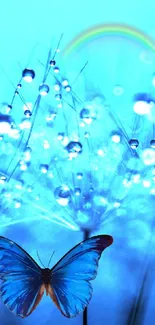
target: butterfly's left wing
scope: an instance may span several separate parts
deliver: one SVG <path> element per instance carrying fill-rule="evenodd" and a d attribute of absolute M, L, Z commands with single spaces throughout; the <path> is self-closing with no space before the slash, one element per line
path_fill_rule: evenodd
<path fill-rule="evenodd" d="M 36 307 L 41 299 L 43 294 L 42 290 L 41 269 L 36 262 L 32 259 L 30 255 L 14 242 L 6 238 L 0 236 L 0 278 L 2 282 L 0 286 L 0 295 L 3 302 L 7 307 L 11 311 L 15 314 L 21 317 L 25 317 L 29 315 Z"/>
<path fill-rule="evenodd" d="M 85 241 L 79 244 L 72 249 L 51 269 L 51 282 L 50 280 L 51 288 L 49 291 L 51 297 L 64 316 L 69 317 L 67 318 L 73 317 L 82 312 L 89 303 L 92 296 L 92 287 L 90 281 L 96 277 L 97 273 L 98 262 L 104 249 L 113 243 L 113 239 L 110 235 L 101 235 L 99 236 L 92 237 Z"/>

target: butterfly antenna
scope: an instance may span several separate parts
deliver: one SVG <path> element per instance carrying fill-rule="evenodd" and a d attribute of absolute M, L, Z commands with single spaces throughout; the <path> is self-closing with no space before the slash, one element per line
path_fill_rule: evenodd
<path fill-rule="evenodd" d="M 42 262 L 39 255 L 38 251 L 37 250 L 37 255 L 40 262 L 45 269 L 45 266 Z"/>
<path fill-rule="evenodd" d="M 50 263 L 55 252 L 54 250 L 51 256 L 48 264 L 48 269 L 50 265 Z"/>

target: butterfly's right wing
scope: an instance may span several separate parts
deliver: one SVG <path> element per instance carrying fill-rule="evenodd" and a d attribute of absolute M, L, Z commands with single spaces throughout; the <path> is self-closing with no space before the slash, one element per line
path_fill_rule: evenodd
<path fill-rule="evenodd" d="M 77 315 L 84 310 L 89 303 L 92 296 L 92 289 L 91 280 L 95 279 L 97 273 L 98 263 L 102 253 L 106 248 L 112 244 L 113 240 L 112 236 L 106 235 L 98 235 L 90 238 L 82 242 L 71 249 L 51 270 L 51 279 L 50 284 L 49 293 L 51 297 L 63 315 L 69 318 L 73 317 Z"/>
<path fill-rule="evenodd" d="M 41 269 L 36 262 L 32 259 L 30 255 L 14 242 L 4 237 L 0 237 L 0 278 L 2 282 L 0 286 L 0 292 L 1 298 L 3 302 L 7 307 L 11 311 L 15 314 L 21 317 L 25 317 L 29 315 L 36 307 L 40 301 L 42 297 L 43 293 L 43 289 L 41 277 Z"/>

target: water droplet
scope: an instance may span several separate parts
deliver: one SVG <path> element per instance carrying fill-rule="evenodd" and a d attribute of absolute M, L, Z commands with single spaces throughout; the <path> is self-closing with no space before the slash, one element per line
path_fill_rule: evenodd
<path fill-rule="evenodd" d="M 136 149 L 138 147 L 139 143 L 140 142 L 136 139 L 130 139 L 128 143 L 129 143 L 129 144 L 132 149 Z"/>
<path fill-rule="evenodd" d="M 24 185 L 24 181 L 22 180 L 20 180 L 15 183 L 15 188 L 19 190 L 22 190 Z"/>
<path fill-rule="evenodd" d="M 0 184 L 5 184 L 5 183 L 7 179 L 5 175 L 0 175 Z"/>
<path fill-rule="evenodd" d="M 14 199 L 14 207 L 17 209 L 21 207 L 22 201 L 18 199 Z"/>
<path fill-rule="evenodd" d="M 10 130 L 12 121 L 10 116 L 9 115 L 5 115 L 1 114 L 0 117 L 0 134 L 8 134 L 8 133 Z"/>
<path fill-rule="evenodd" d="M 150 142 L 150 144 L 151 148 L 155 148 L 155 139 L 152 139 Z"/>
<path fill-rule="evenodd" d="M 50 60 L 50 66 L 55 66 L 56 62 L 55 60 Z"/>
<path fill-rule="evenodd" d="M 113 204 L 116 209 L 120 207 L 121 203 L 119 201 L 115 201 L 117 202 L 113 202 L 115 203 Z"/>
<path fill-rule="evenodd" d="M 7 105 L 6 113 L 9 114 L 10 113 L 12 109 L 12 105 Z"/>
<path fill-rule="evenodd" d="M 62 82 L 62 84 L 65 88 L 69 83 L 67 79 L 66 79 L 65 78 Z"/>
<path fill-rule="evenodd" d="M 60 89 L 61 89 L 59 84 L 55 84 L 54 87 L 55 92 L 56 91 L 60 91 Z"/>
<path fill-rule="evenodd" d="M 29 160 L 30 162 L 32 150 L 30 147 L 26 147 L 23 152 L 23 157 L 24 161 L 28 162 Z"/>
<path fill-rule="evenodd" d="M 27 162 L 26 164 L 25 161 L 21 160 L 19 161 L 20 169 L 20 170 L 25 171 L 27 170 L 28 166 Z"/>
<path fill-rule="evenodd" d="M 133 108 L 134 112 L 140 115 L 144 115 L 149 114 L 152 104 L 154 101 L 154 100 L 149 94 L 145 93 L 139 93 L 134 96 L 134 104 Z"/>
<path fill-rule="evenodd" d="M 74 191 L 75 195 L 78 196 L 81 194 L 81 189 L 79 188 L 75 188 Z"/>
<path fill-rule="evenodd" d="M 89 138 L 90 137 L 90 133 L 86 131 L 85 134 L 85 138 Z"/>
<path fill-rule="evenodd" d="M 79 172 L 76 174 L 77 179 L 81 180 L 83 177 L 83 173 Z"/>
<path fill-rule="evenodd" d="M 80 113 L 80 117 L 86 124 L 90 125 L 93 121 L 94 120 L 96 120 L 96 113 L 94 112 L 95 111 L 87 108 L 83 108 Z"/>
<path fill-rule="evenodd" d="M 56 100 L 61 100 L 62 97 L 61 94 L 56 94 L 55 97 Z"/>
<path fill-rule="evenodd" d="M 31 82 L 32 82 L 35 76 L 35 72 L 32 70 L 28 69 L 24 69 L 22 75 L 22 76 L 25 81 L 30 83 Z"/>
<path fill-rule="evenodd" d="M 50 144 L 49 144 L 48 140 L 44 140 L 43 146 L 45 150 L 46 148 L 46 150 L 50 148 Z"/>
<path fill-rule="evenodd" d="M 67 152 L 68 151 L 70 159 L 71 158 L 76 158 L 82 151 L 82 144 L 79 142 L 71 141 L 66 147 Z"/>
<path fill-rule="evenodd" d="M 47 84 L 43 84 L 39 86 L 39 92 L 41 96 L 46 96 L 48 93 L 50 89 L 48 85 Z"/>
<path fill-rule="evenodd" d="M 32 116 L 32 112 L 29 110 L 25 110 L 24 113 L 24 115 L 28 118 Z"/>
<path fill-rule="evenodd" d="M 63 88 L 67 91 L 65 92 L 70 92 L 71 90 L 71 86 L 69 85 L 68 85 Z"/>
<path fill-rule="evenodd" d="M 118 133 L 120 132 L 114 131 L 111 133 L 111 138 L 112 142 L 116 143 L 120 143 L 121 139 L 121 135 Z"/>
<path fill-rule="evenodd" d="M 53 71 L 57 74 L 61 71 L 60 70 L 58 67 L 54 67 Z"/>
<path fill-rule="evenodd" d="M 40 170 L 42 174 L 47 174 L 49 167 L 47 164 L 40 164 Z"/>
<path fill-rule="evenodd" d="M 71 191 L 67 185 L 63 185 L 61 186 L 56 188 L 54 192 L 55 200 L 56 198 L 57 203 L 63 206 L 67 206 L 70 201 L 71 197 Z"/>
<path fill-rule="evenodd" d="M 62 140 L 63 140 L 65 134 L 63 133 L 65 132 L 59 132 L 57 136 L 57 139 L 61 141 Z"/>

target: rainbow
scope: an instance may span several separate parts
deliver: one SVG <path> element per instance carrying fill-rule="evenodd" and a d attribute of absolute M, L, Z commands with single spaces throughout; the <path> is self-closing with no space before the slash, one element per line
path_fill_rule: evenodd
<path fill-rule="evenodd" d="M 150 50 L 155 51 L 155 40 L 151 39 L 148 35 L 143 32 L 142 31 L 127 25 L 121 24 L 104 24 L 102 25 L 95 26 L 93 27 L 88 29 L 81 33 L 72 40 L 65 48 L 62 53 L 64 57 L 68 56 L 72 53 L 82 48 L 88 43 L 93 40 L 106 36 L 118 36 L 124 38 L 128 40 L 131 40 L 141 45 L 147 49 L 152 49 Z"/>

